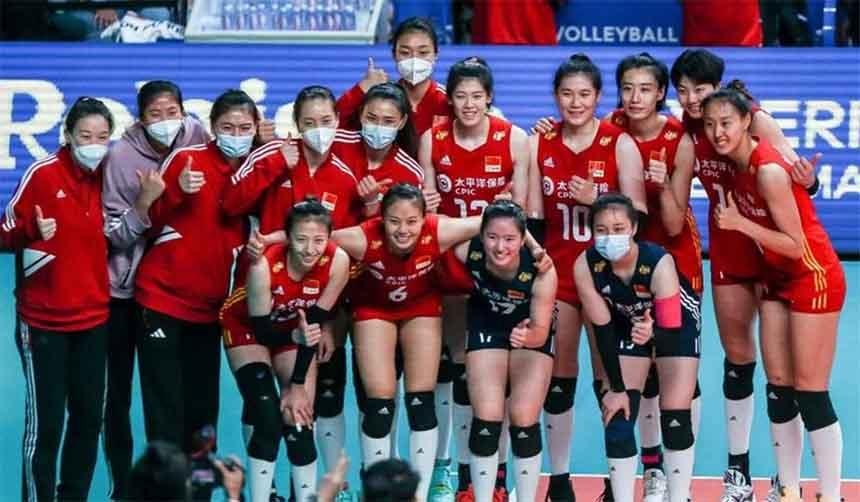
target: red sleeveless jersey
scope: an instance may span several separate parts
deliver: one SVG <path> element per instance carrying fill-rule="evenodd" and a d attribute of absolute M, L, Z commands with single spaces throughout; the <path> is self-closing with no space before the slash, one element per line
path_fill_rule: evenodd
<path fill-rule="evenodd" d="M 410 115 L 413 128 L 418 137 L 433 126 L 437 121 L 446 120 L 451 116 L 451 110 L 444 86 L 432 80 L 429 86 L 422 98 L 413 108 Z M 361 125 L 358 114 L 359 109 L 364 98 L 365 93 L 357 83 L 356 85 L 339 98 L 336 104 L 336 108 L 341 120 L 342 128 L 357 131 L 361 129 Z M 406 86 L 404 82 L 400 81 L 401 85 Z"/>
<path fill-rule="evenodd" d="M 642 235 L 642 240 L 653 242 L 662 246 L 672 255 L 679 273 L 686 277 L 696 293 L 701 294 L 703 288 L 701 250 L 701 243 L 691 206 L 686 209 L 684 226 L 679 234 L 673 237 L 668 234 L 662 223 L 660 196 L 662 189 L 657 183 L 646 179 L 645 184 L 648 213 L 648 223 Z M 665 124 L 657 136 L 651 140 L 640 141 L 633 137 L 642 158 L 643 166 L 647 171 L 649 162 L 652 158 L 660 160 L 661 151 L 665 148 L 665 162 L 667 166 L 667 172 L 671 176 L 675 168 L 675 159 L 680 142 L 684 134 L 683 123 L 669 115 Z M 621 108 L 612 112 L 611 121 L 629 133 L 629 123 L 626 115 Z"/>
<path fill-rule="evenodd" d="M 270 315 L 275 333 L 279 334 L 284 343 L 278 343 L 277 353 L 296 348 L 290 336 L 291 331 L 298 326 L 298 309 L 306 310 L 315 305 L 330 280 L 330 269 L 338 246 L 330 240 L 327 246 L 315 265 L 299 280 L 290 279 L 287 268 L 287 245 L 277 245 L 269 247 L 264 254 L 269 266 L 270 284 L 273 305 Z M 228 348 L 259 343 L 255 339 L 248 318 L 246 282 L 247 270 L 243 274 L 236 274 L 243 278 L 237 283 L 233 293 L 225 302 L 218 317 L 222 326 L 224 344 Z"/>
<path fill-rule="evenodd" d="M 790 258 L 763 247 L 759 248 L 766 264 L 765 274 L 766 288 L 770 294 L 782 294 L 793 304 L 803 299 L 811 300 L 810 308 L 820 312 L 838 310 L 844 300 L 845 285 L 844 272 L 827 234 L 817 216 L 813 202 L 802 186 L 791 182 L 791 193 L 799 212 L 804 235 L 803 256 L 797 259 Z M 734 199 L 741 215 L 768 229 L 779 230 L 773 220 L 765 200 L 758 191 L 758 169 L 766 164 L 778 164 L 790 175 L 792 167 L 770 144 L 761 139 L 752 153 L 748 171 L 736 173 Z"/>
<path fill-rule="evenodd" d="M 441 254 L 438 239 L 438 219 L 437 215 L 427 214 L 415 248 L 408 256 L 394 255 L 388 248 L 381 217 L 377 217 L 363 222 L 361 228 L 365 235 L 367 246 L 365 254 L 359 263 L 361 271 L 351 284 L 351 298 L 356 321 L 375 319 L 396 321 L 425 316 L 436 317 L 441 316 L 441 297 L 435 286 L 432 271 Z"/>
<path fill-rule="evenodd" d="M 484 208 L 491 202 L 498 193 L 502 192 L 513 176 L 513 164 L 510 141 L 512 124 L 506 120 L 488 114 L 489 128 L 486 140 L 482 145 L 471 151 L 464 149 L 456 143 L 454 136 L 454 121 L 449 121 L 435 125 L 432 131 L 432 163 L 436 171 L 436 182 L 441 201 L 438 212 L 451 217 L 464 217 L 482 214 Z"/>
<path fill-rule="evenodd" d="M 591 145 L 579 153 L 575 153 L 563 143 L 562 124 L 556 124 L 553 130 L 539 137 L 537 161 L 541 173 L 544 211 L 546 226 L 546 249 L 555 262 L 558 278 L 557 299 L 575 305 L 580 304 L 573 277 L 573 265 L 578 256 L 592 244 L 592 236 L 588 221 L 590 207 L 577 202 L 568 186 L 574 175 L 587 179 L 590 172 L 599 194 L 619 190 L 618 174 L 615 151 L 617 139 L 624 131 L 609 122 L 600 122 L 597 133 Z"/>
<path fill-rule="evenodd" d="M 341 138 L 340 133 L 332 148 L 332 153 L 345 162 L 353 171 L 358 181 L 371 174 L 381 187 L 381 194 L 385 194 L 390 187 L 400 182 L 422 187 L 424 178 L 423 170 L 415 160 L 396 144 L 393 144 L 380 165 L 371 169 L 368 162 L 367 154 L 361 134 L 357 132 L 344 132 Z"/>
<path fill-rule="evenodd" d="M 694 172 L 707 194 L 709 201 L 708 213 L 709 255 L 711 262 L 711 280 L 714 285 L 736 284 L 758 280 L 763 264 L 761 257 L 753 240 L 739 232 L 720 229 L 716 224 L 715 211 L 718 204 L 725 204 L 726 193 L 734 189 L 736 167 L 730 159 L 717 153 L 705 134 L 703 120 L 690 118 L 685 114 L 683 118 L 684 127 L 693 140 L 695 156 Z"/>

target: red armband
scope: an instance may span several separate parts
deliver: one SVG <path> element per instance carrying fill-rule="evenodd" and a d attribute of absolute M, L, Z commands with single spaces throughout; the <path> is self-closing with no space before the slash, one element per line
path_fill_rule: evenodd
<path fill-rule="evenodd" d="M 681 328 L 681 316 L 680 291 L 669 297 L 654 299 L 654 307 L 656 326 L 663 328 Z"/>

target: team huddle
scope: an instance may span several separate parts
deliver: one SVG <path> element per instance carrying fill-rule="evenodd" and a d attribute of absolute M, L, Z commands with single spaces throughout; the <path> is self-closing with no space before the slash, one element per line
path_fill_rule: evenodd
<path fill-rule="evenodd" d="M 293 113 L 299 137 L 275 138 L 243 91 L 228 90 L 213 102 L 210 131 L 183 111 L 181 89 L 167 81 L 150 81 L 138 91 L 138 120 L 109 148 L 114 118 L 99 99 L 79 98 L 65 120 L 65 146 L 27 169 L 6 211 L 0 233 L 5 247 L 19 251 L 18 342 L 27 381 L 23 492 L 25 500 L 87 499 L 104 409 L 105 444 L 115 500 L 128 499 L 132 443 L 129 415 L 133 366 L 137 354 L 147 439 L 171 441 L 192 453 L 194 432 L 217 421 L 222 344 L 243 400 L 242 418 L 252 502 L 269 502 L 280 443 L 285 441 L 296 501 L 316 494 L 318 451 L 326 470 L 334 467 L 347 439 L 344 417 L 348 358 L 353 369 L 363 467 L 396 455 L 398 414 L 404 409 L 409 430 L 408 460 L 420 476 L 418 500 L 499 502 L 507 499 L 507 458 L 511 453 L 518 500 L 535 500 L 544 452 L 552 471 L 546 500 L 575 501 L 569 474 L 580 339 L 584 327 L 591 354 L 593 392 L 602 409 L 610 494 L 618 502 L 633 502 L 636 471 L 643 464 L 645 502 L 688 502 L 700 410 L 698 377 L 703 286 L 700 239 L 688 199 L 694 176 L 708 192 L 712 299 L 725 356 L 723 383 L 729 444 L 722 502 L 752 502 L 749 449 L 756 350 L 753 321 L 758 314 L 776 469 L 768 501 L 798 502 L 804 426 L 815 455 L 820 502 L 840 501 L 842 438 L 828 390 L 839 316 L 846 290 L 843 270 L 810 200 L 818 188 L 813 162 L 797 157 L 776 123 L 737 80 L 722 89 L 723 61 L 706 50 L 685 50 L 669 68 L 645 52 L 627 57 L 617 64 L 618 108 L 605 118 L 594 116 L 603 89 L 600 69 L 581 53 L 559 64 L 552 81 L 559 119 L 540 119 L 529 135 L 495 110 L 493 72 L 481 57 L 467 58 L 451 66 L 444 87 L 431 79 L 438 49 L 432 25 L 415 17 L 400 24 L 391 41 L 400 81 L 394 82 L 371 62 L 364 79 L 338 99 L 325 86 L 305 86 L 295 99 Z M 681 121 L 663 112 L 670 81 L 685 112 Z M 55 465 L 68 411 L 58 484 Z"/>

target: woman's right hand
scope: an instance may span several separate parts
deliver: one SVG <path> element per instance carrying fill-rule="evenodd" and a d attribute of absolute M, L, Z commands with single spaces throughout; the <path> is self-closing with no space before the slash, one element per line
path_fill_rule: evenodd
<path fill-rule="evenodd" d="M 619 392 L 610 391 L 603 395 L 601 402 L 604 427 L 607 426 L 610 421 L 619 411 L 623 411 L 625 420 L 630 420 L 630 408 L 629 397 L 625 391 Z"/>
<path fill-rule="evenodd" d="M 313 403 L 303 385 L 297 384 L 293 384 L 288 387 L 284 388 L 281 393 L 281 403 L 280 407 L 285 423 L 292 423 L 298 427 L 311 427 L 313 423 Z"/>

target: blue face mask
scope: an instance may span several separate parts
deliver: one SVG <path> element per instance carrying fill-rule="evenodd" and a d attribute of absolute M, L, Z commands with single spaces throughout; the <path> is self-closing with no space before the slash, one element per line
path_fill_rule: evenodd
<path fill-rule="evenodd" d="M 400 129 L 395 127 L 391 127 L 374 124 L 362 124 L 362 137 L 370 148 L 378 150 L 385 148 L 394 142 Z"/>
<path fill-rule="evenodd" d="M 98 144 L 89 144 L 85 145 L 72 147 L 72 154 L 74 158 L 78 163 L 80 165 L 91 171 L 95 170 L 108 152 L 108 148 L 106 145 Z"/>
<path fill-rule="evenodd" d="M 628 253 L 630 249 L 630 234 L 611 234 L 607 235 L 595 236 L 595 248 L 599 254 L 609 261 L 613 262 L 618 260 Z"/>
<path fill-rule="evenodd" d="M 238 158 L 248 154 L 252 145 L 254 137 L 253 135 L 241 136 L 236 136 L 225 134 L 216 134 L 216 144 L 225 156 L 232 159 Z"/>

